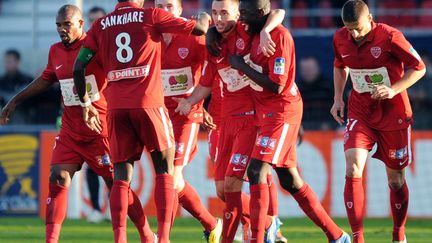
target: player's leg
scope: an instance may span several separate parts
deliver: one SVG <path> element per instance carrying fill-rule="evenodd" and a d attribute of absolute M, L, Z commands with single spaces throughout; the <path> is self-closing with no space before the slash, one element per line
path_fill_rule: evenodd
<path fill-rule="evenodd" d="M 348 218 L 351 228 L 353 236 L 353 242 L 358 243 L 364 243 L 364 238 L 363 221 L 364 217 L 365 197 L 362 177 L 368 154 L 368 150 L 364 149 L 356 148 L 345 150 L 346 166 L 346 174 L 345 181 L 344 196 L 345 206 Z"/>
<path fill-rule="evenodd" d="M 346 126 L 344 137 L 344 146 L 346 163 L 346 167 L 344 197 L 346 211 L 353 235 L 353 241 L 356 243 L 364 243 L 363 226 L 364 210 L 365 204 L 364 199 L 365 199 L 362 176 L 367 159 L 368 153 L 370 151 L 377 140 L 377 137 L 375 132 L 360 121 L 353 119 L 348 119 Z"/>
<path fill-rule="evenodd" d="M 276 220 L 278 225 L 282 225 L 281 221 L 278 217 L 278 199 L 277 186 L 273 181 L 273 177 L 271 172 L 270 172 L 267 177 L 267 183 L 269 187 L 269 202 L 268 215 L 275 219 Z M 280 228 L 277 231 L 275 242 L 278 243 L 286 243 L 288 242 L 287 238 L 283 236 L 281 231 Z"/>
<path fill-rule="evenodd" d="M 409 198 L 409 191 L 405 179 L 405 169 L 397 170 L 386 167 L 388 182 L 390 190 L 390 202 L 393 219 L 393 242 L 402 242 L 405 238 L 405 224 L 407 219 L 407 215 Z"/>
<path fill-rule="evenodd" d="M 102 214 L 101 209 L 99 203 L 99 187 L 100 187 L 98 175 L 90 168 L 87 168 L 86 173 L 86 182 L 88 189 L 90 197 L 91 204 L 93 209 L 92 209 L 91 213 L 87 216 L 87 221 L 91 223 L 97 223 L 101 222 L 104 218 Z"/>
<path fill-rule="evenodd" d="M 251 237 L 251 242 L 264 242 L 265 230 L 271 225 L 272 221 L 269 222 L 267 215 L 269 204 L 269 190 L 267 182 L 267 176 L 271 169 L 271 165 L 262 161 L 252 158 L 248 167 L 247 174 L 249 179 L 251 199 L 250 204 L 250 216 L 252 236 Z"/>
<path fill-rule="evenodd" d="M 49 180 L 49 192 L 47 200 L 46 215 L 46 243 L 57 243 L 58 241 L 62 224 L 66 216 L 67 210 L 68 190 L 70 186 L 71 180 L 75 172 L 79 170 L 81 166 L 80 163 L 73 163 L 69 164 L 51 164 L 51 172 Z"/>

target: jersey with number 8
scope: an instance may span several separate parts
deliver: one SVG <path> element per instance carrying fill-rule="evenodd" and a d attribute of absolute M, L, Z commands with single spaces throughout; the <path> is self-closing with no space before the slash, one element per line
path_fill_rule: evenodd
<path fill-rule="evenodd" d="M 155 108 L 164 106 L 164 97 L 161 83 L 161 64 L 160 62 L 162 33 L 177 33 L 190 34 L 195 25 L 195 21 L 175 17 L 171 14 L 160 9 L 141 9 L 138 5 L 125 2 L 116 5 L 116 9 L 106 16 L 100 19 L 93 25 L 88 34 L 84 47 L 100 54 L 105 74 L 109 83 L 106 93 L 109 110 L 116 109 Z"/>

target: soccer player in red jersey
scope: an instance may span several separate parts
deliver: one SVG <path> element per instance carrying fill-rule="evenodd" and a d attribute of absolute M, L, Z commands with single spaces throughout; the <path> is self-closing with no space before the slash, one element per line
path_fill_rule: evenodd
<path fill-rule="evenodd" d="M 342 19 L 345 26 L 337 31 L 334 36 L 334 89 L 335 93 L 334 102 L 331 113 L 336 121 L 340 124 L 345 123 L 344 110 L 344 104 L 342 94 L 349 74 L 354 88 L 348 100 L 348 113 L 344 138 L 344 146 L 346 162 L 346 177 L 344 195 L 345 205 L 352 231 L 354 242 L 359 243 L 365 242 L 363 234 L 364 202 L 364 192 L 362 176 L 369 152 L 376 143 L 378 148 L 373 156 L 386 164 L 387 179 L 390 190 L 390 204 L 393 217 L 393 242 L 406 242 L 405 232 L 409 195 L 405 179 L 405 167 L 412 163 L 411 136 L 412 112 L 406 89 L 418 81 L 425 73 L 425 66 L 420 57 L 400 31 L 387 25 L 374 22 L 367 5 L 362 0 L 350 0 L 345 3 L 342 9 Z"/>
<path fill-rule="evenodd" d="M 245 26 L 236 21 L 239 15 L 238 8 L 239 1 L 231 0 L 227 1 L 212 1 L 212 15 L 215 26 L 212 33 L 223 35 L 219 43 L 221 56 L 209 56 L 204 68 L 200 84 L 189 98 L 179 100 L 178 110 L 182 114 L 188 114 L 192 105 L 199 102 L 210 93 L 215 86 L 214 82 L 219 82 L 222 94 L 220 136 L 217 147 L 217 153 L 215 165 L 215 175 L 217 194 L 225 203 L 222 242 L 232 242 L 242 214 L 248 216 L 249 196 L 241 192 L 246 170 L 250 157 L 256 132 L 253 101 L 250 97 L 252 90 L 249 84 L 249 79 L 230 67 L 228 58 L 230 54 L 237 54 L 246 55 L 249 51 L 250 36 L 245 30 Z M 269 29 L 273 28 L 282 22 L 284 15 L 282 10 L 282 14 L 276 15 L 275 19 L 269 21 Z M 276 234 L 276 221 L 271 217 L 266 217 L 269 229 L 274 221 L 273 233 L 268 236 Z M 243 217 L 244 223 L 248 224 L 248 217 Z"/>
<path fill-rule="evenodd" d="M 313 191 L 303 180 L 299 174 L 296 165 L 296 143 L 302 115 L 302 101 L 301 96 L 294 81 L 295 75 L 295 60 L 294 43 L 291 35 L 287 29 L 280 25 L 271 32 L 271 37 L 277 46 L 274 55 L 267 58 L 259 47 L 259 35 L 268 17 L 270 10 L 270 0 L 253 0 L 251 1 L 240 1 L 240 20 L 248 25 L 248 30 L 253 36 L 250 54 L 250 64 L 246 63 L 242 56 L 230 56 L 230 62 L 232 67 L 241 71 L 253 80 L 254 96 L 256 106 L 257 118 L 259 127 L 251 157 L 252 157 L 247 173 L 249 179 L 251 195 L 250 206 L 252 235 L 251 242 L 264 242 L 265 216 L 268 210 L 269 198 L 269 192 L 267 182 L 267 175 L 273 166 L 276 170 L 281 186 L 293 196 L 307 216 L 323 230 L 330 242 L 350 242 L 349 236 L 340 229 L 327 214 Z"/>
<path fill-rule="evenodd" d="M 203 121 L 203 101 L 193 106 L 191 111 L 186 117 L 175 112 L 178 103 L 173 98 L 186 98 L 191 95 L 201 76 L 202 66 L 205 60 L 206 55 L 205 48 L 205 36 L 199 36 L 164 33 L 162 44 L 162 82 L 164 93 L 166 106 L 173 125 L 175 142 L 174 171 L 174 187 L 178 196 L 178 202 L 184 208 L 201 223 L 205 230 L 205 236 L 208 242 L 219 243 L 220 237 L 222 230 L 222 221 L 218 220 L 208 212 L 202 203 L 197 192 L 183 177 L 183 169 L 193 158 L 197 151 L 197 141 L 200 123 Z M 182 10 L 182 5 L 181 0 L 155 0 L 155 6 L 171 13 L 176 17 L 180 17 Z"/>
<path fill-rule="evenodd" d="M 126 242 L 126 217 L 128 200 L 127 193 L 129 188 L 133 170 L 133 162 L 140 159 L 144 146 L 150 152 L 156 173 L 155 198 L 157 210 L 159 242 L 169 242 L 169 236 L 175 195 L 173 177 L 174 144 L 172 126 L 165 106 L 161 78 L 161 42 L 163 38 L 162 33 L 179 33 L 201 35 L 207 31 L 210 17 L 204 13 L 199 15 L 197 21 L 175 17 L 170 13 L 160 9 L 142 9 L 144 0 L 119 0 L 114 11 L 94 23 L 80 52 L 74 66 L 74 81 L 83 107 L 83 115 L 89 126 L 96 128 L 98 123 L 98 115 L 94 108 L 85 88 L 84 73 L 86 66 L 96 52 L 100 55 L 102 64 L 108 83 L 106 94 L 108 105 L 108 127 L 111 155 L 114 162 L 114 183 L 110 198 L 111 211 L 115 242 Z"/>
<path fill-rule="evenodd" d="M 83 30 L 84 22 L 80 11 L 75 5 L 64 5 L 59 9 L 56 19 L 57 28 L 61 41 L 51 46 L 47 65 L 43 73 L 9 102 L 2 111 L 0 119 L 0 124 L 4 124 L 19 103 L 40 93 L 59 82 L 62 92 L 62 99 L 64 106 L 64 111 L 62 115 L 62 126 L 56 139 L 51 162 L 51 171 L 46 214 L 46 242 L 52 243 L 58 242 L 61 226 L 66 216 L 68 190 L 74 173 L 80 170 L 84 160 L 102 178 L 110 189 L 113 183 L 112 165 L 110 161 L 107 137 L 106 114 L 107 108 L 106 100 L 103 94 L 106 88 L 105 76 L 96 59 L 89 64 L 85 74 L 90 97 L 99 114 L 99 118 L 101 122 L 97 132 L 91 130 L 81 118 L 82 110 L 72 78 L 72 67 L 80 49 L 86 38 L 86 34 Z M 128 210 L 128 214 L 140 232 L 141 242 L 148 242 L 153 240 L 154 236 L 145 217 L 142 207 L 136 194 L 131 190 L 127 192 L 130 199 Z"/>

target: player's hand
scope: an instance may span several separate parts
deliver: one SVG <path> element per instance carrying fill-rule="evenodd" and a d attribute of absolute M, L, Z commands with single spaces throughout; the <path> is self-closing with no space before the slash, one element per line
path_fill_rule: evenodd
<path fill-rule="evenodd" d="M 3 108 L 1 111 L 0 118 L 0 125 L 5 125 L 9 122 L 9 118 L 13 111 L 15 110 L 16 106 L 15 102 L 9 101 Z"/>
<path fill-rule="evenodd" d="M 204 109 L 203 110 L 203 122 L 202 126 L 206 129 L 209 130 L 213 130 L 217 128 L 216 126 L 217 125 L 213 123 L 213 119 L 211 115 Z"/>
<path fill-rule="evenodd" d="M 208 51 L 210 55 L 218 57 L 219 56 L 220 56 L 222 48 L 221 47 L 219 44 L 222 37 L 220 33 L 218 33 L 215 27 L 212 27 L 208 29 L 206 36 L 206 46 Z"/>
<path fill-rule="evenodd" d="M 304 135 L 304 129 L 302 125 L 301 124 L 298 132 L 297 145 L 301 145 L 303 141 Z"/>
<path fill-rule="evenodd" d="M 342 125 L 344 122 L 344 111 L 345 105 L 343 101 L 344 100 L 335 100 L 335 101 L 330 111 L 330 112 L 333 117 L 338 123 L 340 125 Z"/>
<path fill-rule="evenodd" d="M 371 96 L 372 99 L 382 100 L 385 99 L 392 99 L 397 93 L 390 87 L 383 85 L 376 85 L 372 91 Z"/>
<path fill-rule="evenodd" d="M 98 112 L 94 106 L 90 105 L 90 106 L 83 108 L 83 118 L 86 124 L 91 130 L 96 132 L 100 134 L 102 131 L 102 125 L 99 116 Z"/>
<path fill-rule="evenodd" d="M 186 115 L 185 116 L 189 114 L 192 108 L 192 104 L 186 99 L 182 98 L 177 98 L 173 97 L 172 99 L 178 103 L 178 105 L 176 109 L 175 108 L 175 112 L 177 112 L 182 115 Z"/>
<path fill-rule="evenodd" d="M 267 32 L 263 30 L 260 33 L 260 40 L 259 49 L 260 47 L 263 53 L 266 57 L 270 57 L 270 56 L 274 55 L 276 45 L 271 38 L 270 33 Z"/>
<path fill-rule="evenodd" d="M 242 71 L 242 67 L 244 67 L 244 65 L 247 65 L 243 57 L 239 55 L 230 55 L 229 57 L 229 61 L 231 65 L 231 67 L 237 70 Z"/>

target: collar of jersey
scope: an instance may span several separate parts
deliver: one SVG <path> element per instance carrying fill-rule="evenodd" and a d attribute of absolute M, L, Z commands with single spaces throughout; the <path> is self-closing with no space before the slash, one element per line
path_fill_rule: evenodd
<path fill-rule="evenodd" d="M 136 8 L 140 8 L 139 5 L 133 2 L 128 1 L 126 2 L 121 2 L 117 4 L 115 8 L 116 10 L 120 8 L 129 7 Z"/>

